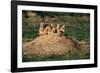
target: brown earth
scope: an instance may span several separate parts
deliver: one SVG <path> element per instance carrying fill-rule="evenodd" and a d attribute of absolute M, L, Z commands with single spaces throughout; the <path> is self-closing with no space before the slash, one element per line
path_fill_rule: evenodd
<path fill-rule="evenodd" d="M 57 55 L 62 55 L 69 52 L 78 52 L 82 51 L 83 52 L 89 50 L 88 47 L 89 49 L 89 45 L 84 45 L 87 43 L 82 42 L 78 42 L 71 39 L 67 37 L 62 35 L 63 36 L 58 36 L 58 34 L 54 33 L 55 34 L 51 33 L 53 34 L 43 36 L 39 36 L 35 39 L 29 42 L 23 44 L 23 54 L 26 55 L 31 55 L 42 56 Z"/>

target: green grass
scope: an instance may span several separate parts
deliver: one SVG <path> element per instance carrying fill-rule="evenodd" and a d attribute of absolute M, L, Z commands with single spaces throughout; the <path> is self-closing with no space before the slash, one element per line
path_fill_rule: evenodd
<path fill-rule="evenodd" d="M 65 30 L 66 28 L 65 33 L 65 35 L 68 35 L 69 37 L 76 38 L 78 40 L 86 40 L 90 38 L 89 35 L 90 37 L 90 29 L 89 31 L 90 27 L 89 29 L 89 24 L 83 24 L 79 25 L 81 24 L 74 25 L 73 23 L 73 26 L 66 26 Z"/>

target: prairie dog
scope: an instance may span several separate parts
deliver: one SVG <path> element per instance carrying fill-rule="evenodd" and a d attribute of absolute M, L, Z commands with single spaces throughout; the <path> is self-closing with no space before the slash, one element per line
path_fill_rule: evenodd
<path fill-rule="evenodd" d="M 50 32 L 50 26 L 46 26 L 46 28 L 45 28 L 43 33 L 44 35 L 48 35 L 48 32 Z"/>
<path fill-rule="evenodd" d="M 40 26 L 39 31 L 39 35 L 42 35 L 44 30 L 43 26 L 44 28 L 44 23 L 41 23 Z"/>
<path fill-rule="evenodd" d="M 64 31 L 65 27 L 63 24 L 60 28 L 60 31 L 63 36 L 65 29 Z"/>
<path fill-rule="evenodd" d="M 53 24 L 51 24 L 52 32 L 55 33 L 57 32 L 57 30 Z"/>
<path fill-rule="evenodd" d="M 46 28 L 48 29 L 48 32 L 51 32 L 52 30 L 51 26 L 49 24 Z"/>
<path fill-rule="evenodd" d="M 57 33 L 61 32 L 60 31 L 60 24 L 57 24 Z"/>

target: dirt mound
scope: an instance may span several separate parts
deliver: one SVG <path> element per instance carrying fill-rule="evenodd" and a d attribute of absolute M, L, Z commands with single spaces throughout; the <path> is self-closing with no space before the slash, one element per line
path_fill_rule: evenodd
<path fill-rule="evenodd" d="M 32 55 L 43 56 L 46 55 L 44 56 L 53 55 L 62 55 L 68 52 L 78 52 L 76 51 L 80 50 L 80 45 L 72 40 L 64 36 L 59 36 L 56 34 L 49 34 L 51 35 L 40 36 L 30 42 L 28 42 L 24 44 L 23 45 L 23 54 L 26 55 Z"/>

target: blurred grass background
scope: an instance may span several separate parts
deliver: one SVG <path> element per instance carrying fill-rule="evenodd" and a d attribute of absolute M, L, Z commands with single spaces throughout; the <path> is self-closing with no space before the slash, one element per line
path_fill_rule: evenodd
<path fill-rule="evenodd" d="M 64 35 L 66 36 L 70 36 L 68 37 L 73 38 L 80 41 L 83 40 L 89 42 L 90 40 L 90 14 L 86 13 L 69 13 L 65 12 L 67 13 L 63 12 L 51 12 L 35 11 L 31 11 L 23 10 L 22 15 L 22 33 L 23 43 L 26 42 L 30 41 L 34 39 L 38 36 L 38 33 L 40 22 L 44 19 L 46 22 L 56 24 L 58 23 L 66 25 L 65 26 L 65 31 Z M 65 59 L 69 60 L 74 59 L 72 60 L 79 59 L 85 59 L 89 58 L 89 54 L 90 56 L 89 52 L 85 52 L 87 53 L 81 55 L 81 53 L 79 54 L 66 54 L 62 56 L 58 56 L 44 57 L 36 57 L 36 56 L 29 58 L 27 56 L 23 56 L 23 60 L 24 62 L 29 61 L 39 61 L 54 60 L 67 60 Z"/>

